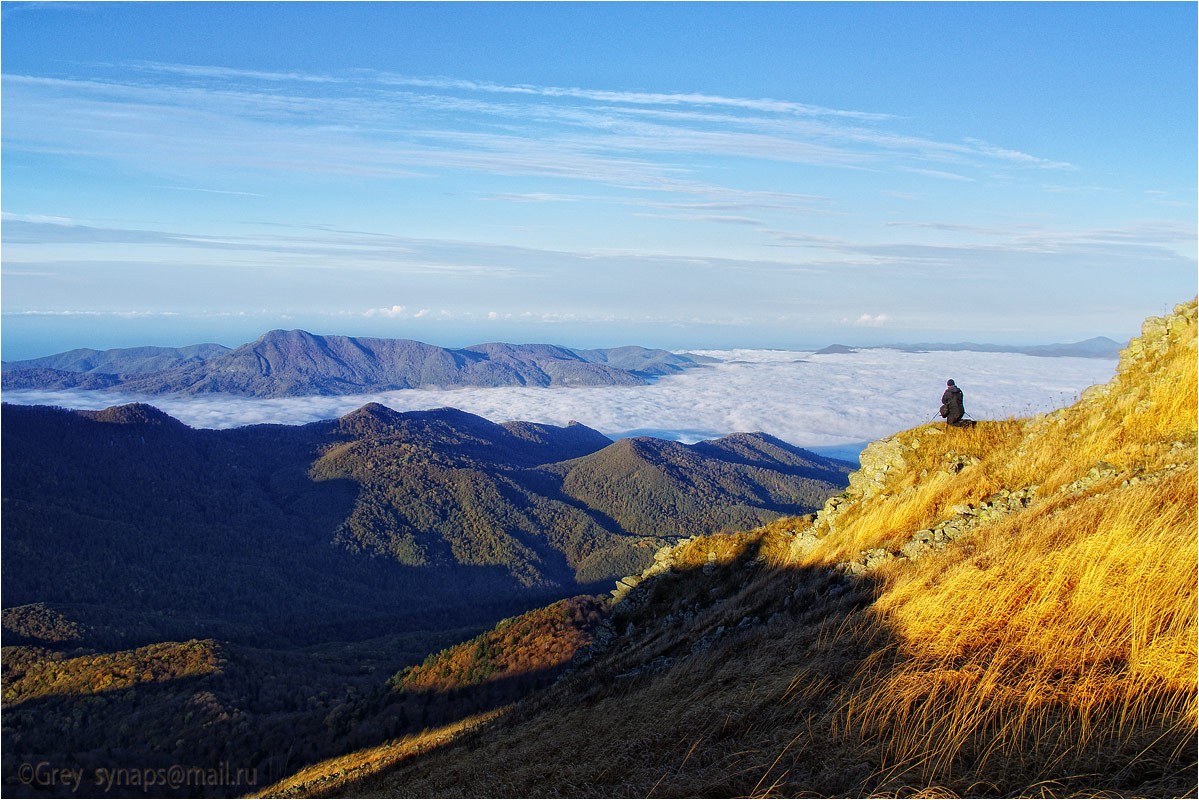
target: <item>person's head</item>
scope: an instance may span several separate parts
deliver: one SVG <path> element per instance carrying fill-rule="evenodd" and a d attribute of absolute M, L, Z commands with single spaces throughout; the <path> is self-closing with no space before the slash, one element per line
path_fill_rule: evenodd
<path fill-rule="evenodd" d="M 947 386 L 954 386 L 956 385 L 954 380 L 950 378 L 947 382 Z"/>

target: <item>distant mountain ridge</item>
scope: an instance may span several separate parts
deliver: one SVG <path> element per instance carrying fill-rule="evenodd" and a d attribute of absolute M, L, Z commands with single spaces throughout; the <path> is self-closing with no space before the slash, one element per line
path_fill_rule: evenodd
<path fill-rule="evenodd" d="M 140 347 L 100 351 L 85 349 L 4 364 L 2 383 L 3 389 L 84 389 L 117 390 L 148 395 L 223 393 L 260 398 L 347 394 L 428 387 L 486 387 L 509 386 L 560 387 L 642 385 L 656 377 L 700 366 L 714 359 L 632 346 L 606 349 L 574 349 L 553 345 L 488 343 L 452 350 L 412 340 L 339 336 L 322 336 L 299 330 L 273 330 L 251 342 L 232 349 L 211 343 L 179 348 Z"/>
<path fill-rule="evenodd" d="M 1016 353 L 1040 357 L 1117 358 L 1125 345 L 1106 337 L 1100 336 L 1073 343 L 1062 343 L 1029 346 L 980 344 L 970 342 L 898 344 L 852 347 L 840 344 L 833 344 L 815 352 L 816 355 L 853 353 L 862 350 L 891 349 L 909 353 L 955 351 L 997 353 Z"/>
<path fill-rule="evenodd" d="M 199 362 L 227 352 L 231 349 L 213 342 L 176 348 L 150 346 L 101 350 L 86 348 L 76 349 L 50 356 L 5 364 L 5 368 L 37 368 L 98 374 L 147 374 L 173 368 L 183 364 Z"/>

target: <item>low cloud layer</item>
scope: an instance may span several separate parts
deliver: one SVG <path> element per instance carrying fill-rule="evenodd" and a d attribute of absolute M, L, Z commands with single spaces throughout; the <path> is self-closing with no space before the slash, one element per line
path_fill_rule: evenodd
<path fill-rule="evenodd" d="M 3 394 L 6 402 L 96 409 L 137 400 L 149 402 L 193 427 L 226 428 L 259 423 L 299 424 L 340 416 L 373 401 L 401 411 L 453 406 L 498 422 L 518 419 L 562 425 L 573 419 L 615 437 L 642 433 L 691 442 L 739 431 L 764 431 L 799 446 L 828 448 L 873 440 L 935 418 L 946 379 L 952 378 L 964 389 L 967 414 L 979 420 L 1031 415 L 1070 405 L 1088 385 L 1110 381 L 1117 363 L 1111 359 L 1039 358 L 1017 354 L 952 352 L 918 353 L 878 350 L 826 355 L 786 351 L 734 350 L 704 352 L 721 360 L 718 364 L 662 379 L 649 386 L 563 389 L 503 388 L 398 391 L 338 397 L 313 397 L 259 400 L 220 395 L 139 397 L 105 392 L 55 392 L 11 391 Z"/>

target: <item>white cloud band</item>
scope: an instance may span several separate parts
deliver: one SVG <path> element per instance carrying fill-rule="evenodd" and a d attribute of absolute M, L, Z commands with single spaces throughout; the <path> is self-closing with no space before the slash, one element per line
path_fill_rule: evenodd
<path fill-rule="evenodd" d="M 5 392 L 7 402 L 54 404 L 80 408 L 99 408 L 141 398 L 195 427 L 224 428 L 260 423 L 298 424 L 337 417 L 372 401 L 403 411 L 452 406 L 498 421 L 520 419 L 563 425 L 574 419 L 612 436 L 646 433 L 693 442 L 737 431 L 765 431 L 802 447 L 832 446 L 876 439 L 934 419 L 946 378 L 954 378 L 966 393 L 966 411 L 977 420 L 1025 416 L 1069 405 L 1087 386 L 1110 380 L 1116 368 L 1112 359 L 1044 358 L 1006 353 L 864 351 L 823 356 L 791 351 L 736 350 L 704 352 L 722 359 L 718 365 L 664 378 L 649 386 L 575 389 L 510 388 L 400 391 L 341 397 L 315 397 L 260 400 L 223 396 L 165 396 L 137 398 L 100 392 Z"/>

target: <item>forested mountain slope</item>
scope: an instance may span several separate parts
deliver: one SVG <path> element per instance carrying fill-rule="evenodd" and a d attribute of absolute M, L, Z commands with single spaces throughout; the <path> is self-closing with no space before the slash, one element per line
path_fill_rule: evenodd
<path fill-rule="evenodd" d="M 319 640 L 333 628 L 368 627 L 391 615 L 397 624 L 430 625 L 429 617 L 477 619 L 476 607 L 567 594 L 595 581 L 610 580 L 646 565 L 653 551 L 680 530 L 711 533 L 731 521 L 772 519 L 803 504 L 811 509 L 844 484 L 849 466 L 807 454 L 811 467 L 803 475 L 793 468 L 800 451 L 779 449 L 777 459 L 752 466 L 722 457 L 722 451 L 662 443 L 667 450 L 691 453 L 690 473 L 656 482 L 656 494 L 621 505 L 620 513 L 571 474 L 582 469 L 597 483 L 611 484 L 608 452 L 625 447 L 582 425 L 497 424 L 453 409 L 400 413 L 372 404 L 337 420 L 301 426 L 257 426 L 221 431 L 192 429 L 150 406 L 132 405 L 90 413 L 5 405 L 3 412 L 4 526 L 3 596 L 5 608 L 33 603 L 87 605 L 86 616 L 128 613 L 119 628 L 154 624 L 170 635 Z M 661 531 L 648 522 L 659 516 L 658 497 L 675 509 L 673 530 Z M 658 470 L 665 460 L 650 453 L 635 462 L 645 470 Z M 704 475 L 720 476 L 711 487 L 693 483 Z"/>
<path fill-rule="evenodd" d="M 745 533 L 697 537 L 658 552 L 654 566 L 627 582 L 594 644 L 562 681 L 516 705 L 351 754 L 271 787 L 265 795 L 405 796 L 1195 796 L 1196 782 L 1197 689 L 1196 304 L 1192 301 L 1165 318 L 1150 318 L 1122 354 L 1117 376 L 1066 409 L 1030 419 L 981 422 L 968 429 L 929 424 L 871 444 L 847 490 L 814 515 L 785 519 Z"/>

